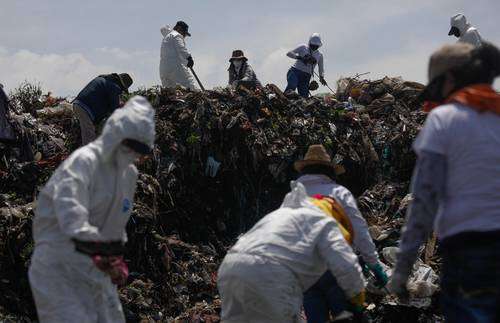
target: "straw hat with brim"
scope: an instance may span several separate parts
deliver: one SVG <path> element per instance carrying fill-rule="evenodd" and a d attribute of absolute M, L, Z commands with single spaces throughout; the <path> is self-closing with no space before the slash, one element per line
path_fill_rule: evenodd
<path fill-rule="evenodd" d="M 338 176 L 339 175 L 345 172 L 342 166 L 338 165 L 332 161 L 329 155 L 323 145 L 310 145 L 303 160 L 296 161 L 294 164 L 295 171 L 301 172 L 306 166 L 315 165 L 321 165 L 333 168 Z"/>
<path fill-rule="evenodd" d="M 231 63 L 234 60 L 239 59 L 241 59 L 245 61 L 249 60 L 244 56 L 244 54 L 242 50 L 235 50 L 232 52 L 232 56 L 229 60 Z"/>
<path fill-rule="evenodd" d="M 475 47 L 467 43 L 460 42 L 453 44 L 444 46 L 432 54 L 429 62 L 428 73 L 429 83 L 419 97 L 425 101 L 429 96 L 432 88 L 439 79 L 448 72 L 466 65 L 471 60 Z"/>

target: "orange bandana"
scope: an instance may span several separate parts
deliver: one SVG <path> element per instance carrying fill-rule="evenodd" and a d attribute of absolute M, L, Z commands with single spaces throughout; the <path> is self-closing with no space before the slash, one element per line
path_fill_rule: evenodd
<path fill-rule="evenodd" d="M 488 84 L 475 84 L 477 85 L 468 86 L 453 93 L 446 99 L 444 103 L 451 103 L 453 102 L 462 104 L 474 109 L 479 112 L 490 111 L 500 115 L 500 95 Z M 424 102 L 424 111 L 428 112 L 441 104 L 434 102 Z"/>

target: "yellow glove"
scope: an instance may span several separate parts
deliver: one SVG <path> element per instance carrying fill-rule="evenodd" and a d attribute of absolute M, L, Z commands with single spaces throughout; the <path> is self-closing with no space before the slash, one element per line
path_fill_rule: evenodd
<path fill-rule="evenodd" d="M 363 289 L 361 292 L 353 297 L 349 300 L 351 306 L 350 310 L 354 313 L 360 313 L 364 312 L 365 308 L 365 292 Z"/>

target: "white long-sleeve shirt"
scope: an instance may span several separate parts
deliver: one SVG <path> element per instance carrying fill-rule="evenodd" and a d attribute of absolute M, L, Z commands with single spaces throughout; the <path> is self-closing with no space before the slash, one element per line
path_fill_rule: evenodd
<path fill-rule="evenodd" d="M 370 264 L 374 264 L 378 262 L 378 255 L 372 239 L 368 231 L 368 227 L 357 206 L 355 198 L 348 189 L 334 182 L 328 177 L 324 175 L 305 175 L 300 177 L 297 181 L 305 186 L 308 196 L 311 196 L 317 194 L 333 197 L 337 202 L 341 204 L 352 224 L 354 232 L 354 238 L 353 243 L 355 248 L 361 253 L 363 260 Z"/>
<path fill-rule="evenodd" d="M 293 65 L 294 68 L 312 75 L 316 65 L 318 65 L 319 73 L 320 77 L 324 77 L 324 71 L 323 54 L 318 50 L 312 51 L 308 46 L 304 44 L 287 53 L 287 56 L 291 58 L 296 59 L 296 61 Z M 317 64 L 306 64 L 299 59 L 298 58 L 306 56 L 308 54 L 312 55 L 316 60 Z"/>

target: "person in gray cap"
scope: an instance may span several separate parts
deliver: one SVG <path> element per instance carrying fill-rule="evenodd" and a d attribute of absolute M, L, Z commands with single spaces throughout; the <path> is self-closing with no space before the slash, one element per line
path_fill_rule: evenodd
<path fill-rule="evenodd" d="M 120 106 L 120 95 L 123 93 L 128 93 L 128 88 L 132 85 L 133 81 L 129 74 L 124 73 L 120 74 L 112 73 L 114 74 L 102 75 L 95 78 L 83 88 L 73 102 L 73 109 L 80 122 L 82 146 L 88 144 L 96 138 L 96 126 Z"/>
<path fill-rule="evenodd" d="M 194 67 L 194 61 L 185 44 L 185 38 L 192 35 L 189 32 L 189 27 L 184 21 L 178 21 L 172 30 L 169 26 L 161 27 L 161 32 L 164 37 L 162 41 L 160 57 L 160 64 L 159 69 L 162 86 L 167 87 L 174 87 L 178 85 L 191 89 L 195 89 L 194 81 L 193 77 L 188 69 Z"/>
<path fill-rule="evenodd" d="M 434 103 L 425 105 L 430 112 L 413 146 L 418 158 L 412 181 L 413 202 L 409 207 L 398 254 L 396 267 L 389 283 L 389 289 L 400 297 L 408 294 L 406 284 L 414 263 L 418 256 L 420 247 L 426 240 L 434 227 L 439 242 L 442 259 L 441 296 L 442 309 L 447 322 L 499 322 L 500 276 L 500 148 L 500 96 L 492 87 L 494 79 L 500 75 L 500 50 L 487 42 L 477 48 L 470 44 L 460 42 L 452 45 L 446 45 L 431 56 L 429 67 L 429 83 L 422 94 L 422 99 Z"/>
<path fill-rule="evenodd" d="M 452 17 L 450 22 L 451 28 L 448 34 L 449 36 L 453 35 L 457 37 L 459 42 L 465 42 L 477 47 L 481 45 L 482 41 L 481 36 L 476 28 L 470 25 L 467 21 L 465 15 L 461 14 L 457 14 Z"/>

